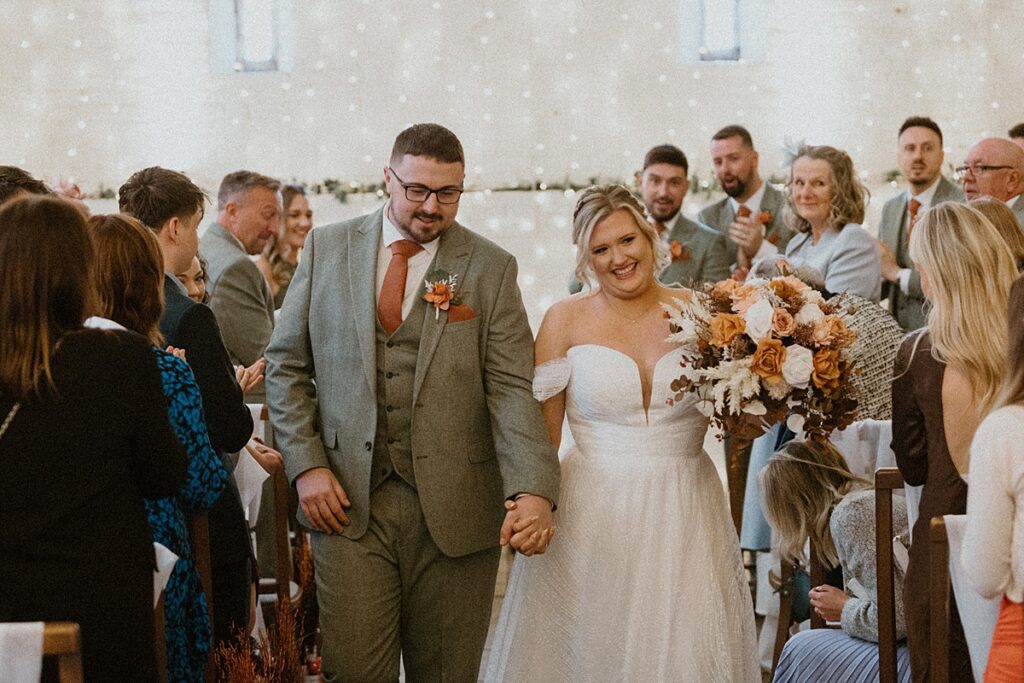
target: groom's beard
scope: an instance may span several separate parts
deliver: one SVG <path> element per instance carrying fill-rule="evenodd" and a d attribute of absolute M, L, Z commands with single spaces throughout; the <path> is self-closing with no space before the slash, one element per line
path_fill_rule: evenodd
<path fill-rule="evenodd" d="M 388 217 L 403 236 L 420 244 L 426 244 L 435 240 L 449 228 L 454 222 L 454 216 L 449 218 L 440 213 L 433 213 L 420 210 L 413 212 L 407 223 L 397 216 L 392 208 L 388 212 Z M 427 224 L 420 221 L 429 221 Z"/>

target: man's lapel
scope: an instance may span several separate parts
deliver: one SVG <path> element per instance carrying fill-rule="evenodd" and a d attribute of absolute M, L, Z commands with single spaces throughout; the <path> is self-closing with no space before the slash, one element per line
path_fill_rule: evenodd
<path fill-rule="evenodd" d="M 350 243 L 348 253 L 348 268 L 349 288 L 352 298 L 353 323 L 355 326 L 363 362 L 363 368 L 368 384 L 374 391 L 376 387 L 376 352 L 375 348 L 376 302 L 376 268 L 382 224 L 383 208 L 368 216 L 357 230 L 350 233 Z"/>
<path fill-rule="evenodd" d="M 462 294 L 465 286 L 465 274 L 472 248 L 465 228 L 456 223 L 439 237 L 440 243 L 436 255 L 426 274 L 426 278 L 430 279 L 435 271 L 441 271 L 458 278 L 455 290 L 456 295 Z M 448 315 L 447 311 L 437 311 L 433 305 L 428 303 L 425 307 L 416 366 L 413 393 L 413 403 L 417 399 L 423 381 L 434 354 L 447 321 Z"/>

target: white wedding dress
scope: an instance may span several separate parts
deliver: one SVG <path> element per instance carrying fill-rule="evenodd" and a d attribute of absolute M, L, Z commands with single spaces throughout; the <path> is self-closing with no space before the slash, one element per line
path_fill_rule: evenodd
<path fill-rule="evenodd" d="M 566 358 L 546 363 L 536 369 L 535 394 L 541 401 L 566 387 L 566 414 L 576 445 L 563 461 L 561 496 L 554 520 L 559 529 L 545 555 L 515 558 L 485 673 L 486 681 L 666 681 L 740 683 L 760 682 L 753 608 L 741 561 L 740 550 L 720 478 L 703 445 L 708 422 L 689 399 L 667 406 L 670 382 L 679 371 L 680 352 L 674 350 L 660 359 L 653 373 L 653 393 L 648 415 L 643 408 L 639 370 L 633 359 L 609 347 L 589 344 L 570 348 Z"/>

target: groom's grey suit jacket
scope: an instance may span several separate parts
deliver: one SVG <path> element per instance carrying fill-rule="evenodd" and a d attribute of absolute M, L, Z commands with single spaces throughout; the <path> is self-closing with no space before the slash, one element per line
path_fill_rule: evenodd
<path fill-rule="evenodd" d="M 524 491 L 557 500 L 560 468 L 537 402 L 532 398 L 533 340 L 517 284 L 517 265 L 512 255 L 456 223 L 440 237 L 440 245 L 428 273 L 441 270 L 458 277 L 456 292 L 476 316 L 449 324 L 448 313 L 426 305 L 413 385 L 411 413 L 411 451 L 417 489 L 427 526 L 436 545 L 448 556 L 461 556 L 497 545 L 505 498 Z M 383 208 L 369 215 L 315 229 L 309 236 L 267 352 L 266 384 L 271 417 L 290 480 L 314 467 L 330 467 L 350 498 L 348 537 L 359 538 L 366 531 L 369 514 L 371 469 L 378 416 L 376 365 L 376 264 L 382 229 Z"/>

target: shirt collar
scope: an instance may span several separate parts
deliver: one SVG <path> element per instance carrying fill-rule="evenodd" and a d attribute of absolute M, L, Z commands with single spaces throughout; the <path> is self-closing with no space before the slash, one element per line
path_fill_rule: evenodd
<path fill-rule="evenodd" d="M 188 296 L 188 292 L 184 285 L 180 281 L 174 274 L 165 271 L 165 279 L 172 283 L 175 288 L 183 295 Z"/>
<path fill-rule="evenodd" d="M 763 180 L 758 190 L 742 204 L 746 206 L 751 210 L 751 214 L 759 212 L 760 208 L 766 188 L 766 184 Z M 735 198 L 729 196 L 729 204 L 733 210 L 733 214 L 737 214 L 741 205 Z"/>
<path fill-rule="evenodd" d="M 940 175 L 930 186 L 920 193 L 916 195 L 911 194 L 908 189 L 908 204 L 910 199 L 915 199 L 920 202 L 924 209 L 930 208 L 933 202 L 941 177 Z"/>
<path fill-rule="evenodd" d="M 382 248 L 387 249 L 395 242 L 403 239 L 407 239 L 394 225 L 390 220 L 388 216 L 388 212 L 390 207 L 390 199 L 383 209 L 382 232 L 382 236 L 381 240 Z M 439 247 L 440 237 L 428 243 L 420 245 L 424 251 L 433 257 L 436 253 Z"/>
<path fill-rule="evenodd" d="M 1019 194 L 1005 200 L 1005 204 L 1012 209 L 1014 208 L 1014 204 L 1016 203 L 1018 199 L 1021 195 Z"/>

